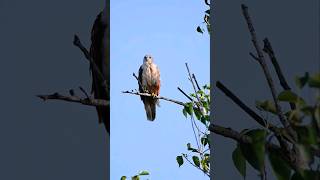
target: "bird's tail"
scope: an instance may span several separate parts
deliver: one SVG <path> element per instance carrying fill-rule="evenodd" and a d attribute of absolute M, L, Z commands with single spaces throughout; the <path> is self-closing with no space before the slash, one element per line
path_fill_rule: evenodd
<path fill-rule="evenodd" d="M 154 99 L 148 100 L 146 100 L 150 102 L 146 103 L 144 103 L 146 113 L 147 117 L 148 120 L 153 121 L 155 120 L 156 116 L 156 104 L 157 104 L 155 100 Z"/>

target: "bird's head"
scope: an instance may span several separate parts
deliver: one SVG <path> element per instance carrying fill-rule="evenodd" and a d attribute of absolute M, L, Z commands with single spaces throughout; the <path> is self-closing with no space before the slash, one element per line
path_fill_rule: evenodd
<path fill-rule="evenodd" d="M 153 61 L 153 59 L 151 55 L 145 55 L 143 59 L 143 63 L 151 64 Z"/>

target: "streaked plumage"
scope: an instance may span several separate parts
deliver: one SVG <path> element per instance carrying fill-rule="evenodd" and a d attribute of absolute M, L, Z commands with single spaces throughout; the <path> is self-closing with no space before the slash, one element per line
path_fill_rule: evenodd
<path fill-rule="evenodd" d="M 146 55 L 143 60 L 143 64 L 140 66 L 139 71 L 139 76 L 138 78 L 140 83 L 139 84 L 139 91 L 141 92 L 145 92 L 158 96 L 160 92 L 160 72 L 156 64 L 153 63 L 153 59 L 150 55 Z M 147 117 L 147 119 L 151 121 L 155 120 L 156 116 L 156 105 L 160 104 L 159 103 L 159 100 L 152 97 L 141 96 L 141 100 L 143 101 Z"/>
<path fill-rule="evenodd" d="M 110 12 L 107 6 L 97 17 L 94 23 L 91 33 L 91 39 L 92 43 L 90 49 L 90 54 L 94 61 L 106 80 L 107 84 L 107 91 L 103 88 L 102 84 L 99 80 L 98 74 L 94 71 L 91 70 L 92 74 L 92 92 L 97 100 L 98 99 L 110 100 L 110 86 L 109 88 L 110 82 L 110 58 L 109 60 L 110 54 L 110 30 L 109 26 L 110 22 L 109 18 Z M 99 119 L 99 123 L 104 123 L 106 129 L 110 134 L 110 107 L 96 107 Z"/>

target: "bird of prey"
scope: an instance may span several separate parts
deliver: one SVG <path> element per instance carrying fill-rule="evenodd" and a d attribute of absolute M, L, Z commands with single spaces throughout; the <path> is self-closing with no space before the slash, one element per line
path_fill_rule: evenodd
<path fill-rule="evenodd" d="M 154 64 L 153 59 L 150 55 L 145 55 L 143 59 L 143 64 L 140 66 L 139 71 L 139 75 L 138 79 L 139 83 L 139 91 L 141 92 L 148 93 L 152 95 L 152 97 L 140 96 L 142 101 L 143 101 L 147 117 L 147 119 L 151 121 L 155 120 L 156 116 L 156 105 L 159 105 L 159 100 L 155 97 L 159 95 L 160 89 L 160 72 L 156 64 Z"/>
<path fill-rule="evenodd" d="M 105 7 L 103 11 L 96 17 L 91 33 L 91 41 L 92 43 L 90 49 L 90 55 L 94 63 L 99 71 L 96 71 L 92 66 L 90 67 L 92 75 L 92 92 L 95 99 L 111 100 L 110 99 L 110 56 L 110 19 L 109 21 L 110 13 L 110 7 Z M 109 134 L 110 132 L 110 106 L 106 107 L 96 107 L 97 112 L 99 120 L 99 123 L 104 123 L 106 129 Z"/>

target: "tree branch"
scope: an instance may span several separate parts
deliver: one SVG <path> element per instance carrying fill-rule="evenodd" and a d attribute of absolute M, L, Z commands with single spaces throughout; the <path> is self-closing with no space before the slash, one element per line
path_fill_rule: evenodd
<path fill-rule="evenodd" d="M 280 121 L 285 128 L 288 132 L 293 138 L 294 140 L 298 139 L 296 134 L 291 127 L 291 126 L 287 120 L 284 115 L 277 99 L 277 94 L 272 78 L 266 63 L 262 50 L 258 42 L 255 30 L 252 22 L 248 12 L 248 8 L 246 5 L 242 4 L 242 11 L 246 21 L 252 38 L 252 42 L 255 48 L 258 55 L 258 59 L 257 59 L 263 70 L 265 76 L 267 80 L 276 108 L 278 117 L 279 117 Z"/>
<path fill-rule="evenodd" d="M 86 58 L 90 63 L 91 70 L 95 72 L 98 76 L 98 80 L 100 81 L 102 86 L 105 90 L 107 92 L 109 92 L 109 88 L 105 77 L 103 76 L 102 72 L 101 72 L 96 64 L 92 58 L 89 52 L 82 44 L 79 37 L 76 34 L 74 37 L 73 44 L 81 50 Z"/>
<path fill-rule="evenodd" d="M 281 85 L 282 86 L 284 90 L 291 90 L 291 89 L 286 80 L 283 74 L 280 66 L 275 55 L 272 47 L 270 42 L 269 42 L 268 38 L 263 39 L 264 45 L 263 51 L 268 54 L 269 57 L 272 63 L 277 75 Z M 294 103 L 290 103 L 290 106 L 292 110 L 296 109 L 296 105 Z"/>
<path fill-rule="evenodd" d="M 55 94 L 47 95 L 37 95 L 37 97 L 38 97 L 45 101 L 50 100 L 60 100 L 70 102 L 79 103 L 84 105 L 93 106 L 99 106 L 106 107 L 110 105 L 110 102 L 105 100 L 100 99 L 82 98 L 81 98 L 77 96 L 65 96 L 58 93 L 53 93 Z"/>
<path fill-rule="evenodd" d="M 230 128 L 226 128 L 218 125 L 211 124 L 209 127 L 209 129 L 210 131 L 222 136 L 233 139 L 234 140 L 238 142 L 244 143 L 249 144 L 247 143 L 252 143 L 252 139 L 249 136 L 243 135 L 234 130 Z"/>
<path fill-rule="evenodd" d="M 243 110 L 252 118 L 259 124 L 264 127 L 269 129 L 273 132 L 279 132 L 278 128 L 274 125 L 268 122 L 267 122 L 260 116 L 256 113 L 250 108 L 245 104 L 235 95 L 226 87 L 219 81 L 217 81 L 216 86 L 219 89 L 228 97 Z"/>
<path fill-rule="evenodd" d="M 172 102 L 179 105 L 184 106 L 185 106 L 185 103 L 172 99 L 160 96 L 155 97 L 148 93 L 133 92 L 131 91 L 122 91 L 122 93 L 127 94 L 139 95 L 140 96 L 153 97 L 157 99 L 161 99 L 167 101 Z"/>

